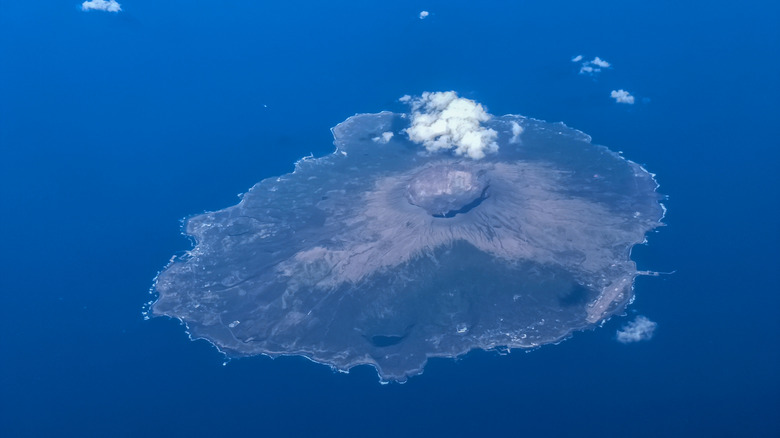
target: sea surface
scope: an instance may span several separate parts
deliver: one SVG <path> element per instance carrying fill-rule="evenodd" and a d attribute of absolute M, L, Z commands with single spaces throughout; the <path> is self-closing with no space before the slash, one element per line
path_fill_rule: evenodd
<path fill-rule="evenodd" d="M 0 387 L 0 436 L 647 436 L 780 436 L 780 300 L 777 280 L 780 237 L 780 186 L 777 124 L 780 119 L 780 8 L 776 2 L 580 1 L 209 2 L 204 1 L 122 2 L 122 12 L 81 11 L 78 1 L 0 2 Z M 407 110 L 398 97 L 447 89 L 481 102 L 494 114 L 514 113 L 568 124 L 656 173 L 668 212 L 662 226 L 632 252 L 640 269 L 675 273 L 636 279 L 636 300 L 624 315 L 561 343 L 525 353 L 474 352 L 458 360 L 432 359 L 423 374 L 404 384 L 379 385 L 375 370 L 363 366 L 343 375 L 301 358 L 225 360 L 207 341 L 190 341 L 178 320 L 142 317 L 153 278 L 172 256 L 192 248 L 180 231 L 182 217 L 230 206 L 258 180 L 291 171 L 297 158 L 333 152 L 330 128 L 355 113 Z M 659 323 L 653 340 L 631 344 L 617 343 L 615 331 L 639 314 Z M 592 75 L 580 74 L 575 55 L 606 59 L 612 66 Z M 633 105 L 616 103 L 609 93 L 623 88 L 636 97 Z"/>

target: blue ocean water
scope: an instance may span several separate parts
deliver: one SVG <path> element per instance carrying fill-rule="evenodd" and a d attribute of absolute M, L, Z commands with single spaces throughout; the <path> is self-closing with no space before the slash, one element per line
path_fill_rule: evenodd
<path fill-rule="evenodd" d="M 780 432 L 780 330 L 776 250 L 780 242 L 777 122 L 780 118 L 779 6 L 771 2 L 559 1 L 237 2 L 174 1 L 153 3 L 125 0 L 122 13 L 81 12 L 76 1 L 0 2 L 0 201 L 2 314 L 0 321 L 0 436 L 160 436 L 165 435 L 376 436 L 777 436 Z M 677 272 L 670 276 L 638 278 L 636 300 L 624 318 L 613 318 L 603 327 L 529 353 L 473 353 L 460 360 L 431 360 L 424 374 L 403 385 L 379 385 L 374 370 L 364 367 L 340 375 L 303 359 L 242 359 L 223 366 L 222 356 L 205 341 L 190 342 L 178 322 L 159 318 L 144 322 L 141 314 L 153 276 L 176 254 L 191 246 L 179 233 L 181 217 L 230 205 L 257 180 L 290 171 L 298 157 L 332 152 L 329 128 L 355 113 L 404 109 L 397 101 L 401 95 L 451 89 L 486 105 L 493 114 L 515 113 L 569 124 L 656 173 L 669 210 L 664 226 L 633 252 L 640 269 Z M 638 313 L 658 322 L 657 335 L 650 341 L 624 346 L 614 340 L 615 330 Z M 607 59 L 613 67 L 594 76 L 580 75 L 571 57 L 579 54 Z M 627 89 L 638 98 L 634 105 L 620 105 L 608 97 L 612 89 Z"/>

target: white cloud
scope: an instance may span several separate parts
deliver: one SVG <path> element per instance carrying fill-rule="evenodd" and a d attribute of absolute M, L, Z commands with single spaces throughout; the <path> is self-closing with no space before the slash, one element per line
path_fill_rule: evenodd
<path fill-rule="evenodd" d="M 595 57 L 590 63 L 597 66 L 597 67 L 606 68 L 610 67 L 611 65 L 610 63 L 598 57 Z"/>
<path fill-rule="evenodd" d="M 424 19 L 429 16 L 429 12 L 425 10 L 424 10 L 420 12 L 419 17 L 421 20 Z"/>
<path fill-rule="evenodd" d="M 83 2 L 81 6 L 82 11 L 97 10 L 101 11 L 114 12 L 119 12 L 122 10 L 120 4 L 115 0 L 89 0 Z"/>
<path fill-rule="evenodd" d="M 372 139 L 373 141 L 378 143 L 385 144 L 389 142 L 395 134 L 393 132 L 387 131 L 388 132 L 383 132 L 380 136 L 374 137 Z"/>
<path fill-rule="evenodd" d="M 587 61 L 583 61 L 579 72 L 581 74 L 591 74 L 600 72 L 602 68 L 607 68 L 611 67 L 611 64 L 605 60 L 604 60 L 599 57 L 595 57 L 593 60 Z M 581 55 L 575 56 L 577 57 L 572 58 L 572 62 L 578 62 L 585 58 Z"/>
<path fill-rule="evenodd" d="M 640 315 L 617 331 L 617 340 L 622 343 L 632 343 L 651 339 L 658 324 L 645 317 Z"/>
<path fill-rule="evenodd" d="M 446 92 L 424 92 L 421 97 L 413 98 L 405 96 L 399 100 L 410 104 L 412 108 L 411 126 L 405 130 L 411 141 L 424 145 L 427 150 L 431 152 L 447 149 L 454 149 L 455 154 L 469 157 L 473 159 L 481 159 L 488 153 L 494 153 L 499 149 L 495 141 L 498 132 L 480 125 L 492 118 L 481 104 L 469 99 L 458 97 L 456 92 L 451 91 Z"/>
<path fill-rule="evenodd" d="M 634 104 L 636 98 L 628 92 L 622 89 L 618 90 L 612 90 L 610 96 L 615 99 L 617 103 Z"/>
<path fill-rule="evenodd" d="M 510 138 L 510 142 L 512 143 L 516 143 L 519 141 L 519 137 L 520 135 L 523 131 L 523 127 L 518 124 L 517 122 L 513 121 L 511 122 L 512 132 L 512 137 Z"/>

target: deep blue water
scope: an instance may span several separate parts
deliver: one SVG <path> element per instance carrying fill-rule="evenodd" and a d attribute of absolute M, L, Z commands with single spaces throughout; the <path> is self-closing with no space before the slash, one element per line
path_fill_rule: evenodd
<path fill-rule="evenodd" d="M 780 434 L 780 302 L 777 285 L 780 208 L 777 123 L 780 118 L 779 9 L 775 2 L 577 1 L 278 2 L 125 1 L 121 14 L 79 11 L 77 1 L 0 2 L 0 270 L 0 436 L 227 436 L 367 436 L 776 436 Z M 142 320 L 141 310 L 153 277 L 172 255 L 190 247 L 179 233 L 179 220 L 187 215 L 228 206 L 257 180 L 289 171 L 296 158 L 332 152 L 329 128 L 356 112 L 404 109 L 396 100 L 400 95 L 451 89 L 485 104 L 493 114 L 517 113 L 574 126 L 657 173 L 669 212 L 663 227 L 633 252 L 641 269 L 677 271 L 674 275 L 636 280 L 637 298 L 626 317 L 612 319 L 604 327 L 529 353 L 474 353 L 459 361 L 433 360 L 422 375 L 403 385 L 378 386 L 375 372 L 367 366 L 342 375 L 301 359 L 244 359 L 223 366 L 222 356 L 204 341 L 190 342 L 176 320 Z M 614 340 L 615 329 L 639 312 L 660 324 L 650 342 L 622 345 Z M 606 58 L 615 67 L 594 77 L 579 75 L 570 57 L 579 54 Z M 608 94 L 621 87 L 638 96 L 636 105 L 617 105 Z M 422 8 L 432 12 L 426 20 L 416 18 Z"/>

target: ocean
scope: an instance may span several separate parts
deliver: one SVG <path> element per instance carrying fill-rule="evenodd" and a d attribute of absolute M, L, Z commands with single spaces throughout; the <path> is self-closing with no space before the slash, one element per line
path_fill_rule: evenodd
<path fill-rule="evenodd" d="M 77 1 L 0 2 L 0 200 L 2 316 L 0 322 L 0 435 L 5 436 L 575 436 L 780 436 L 780 300 L 776 283 L 780 229 L 777 122 L 780 118 L 779 6 L 772 2 L 572 1 L 229 2 L 175 1 L 149 3 L 125 0 L 121 12 L 82 11 Z M 656 174 L 668 211 L 664 224 L 632 251 L 639 269 L 674 273 L 636 279 L 636 300 L 623 315 L 561 343 L 526 352 L 474 352 L 457 360 L 431 359 L 423 374 L 403 384 L 380 385 L 373 368 L 359 367 L 344 375 L 301 358 L 225 360 L 207 341 L 190 341 L 178 320 L 142 317 L 153 279 L 172 257 L 192 247 L 180 231 L 183 217 L 232 205 L 258 180 L 289 172 L 299 157 L 332 153 L 331 127 L 356 113 L 406 110 L 399 97 L 447 89 L 484 104 L 492 114 L 517 114 L 570 125 Z M 659 324 L 652 340 L 630 344 L 617 343 L 615 331 L 638 314 Z M 605 59 L 612 65 L 595 74 L 580 74 L 575 55 Z M 617 104 L 610 91 L 630 90 L 635 104 Z"/>

